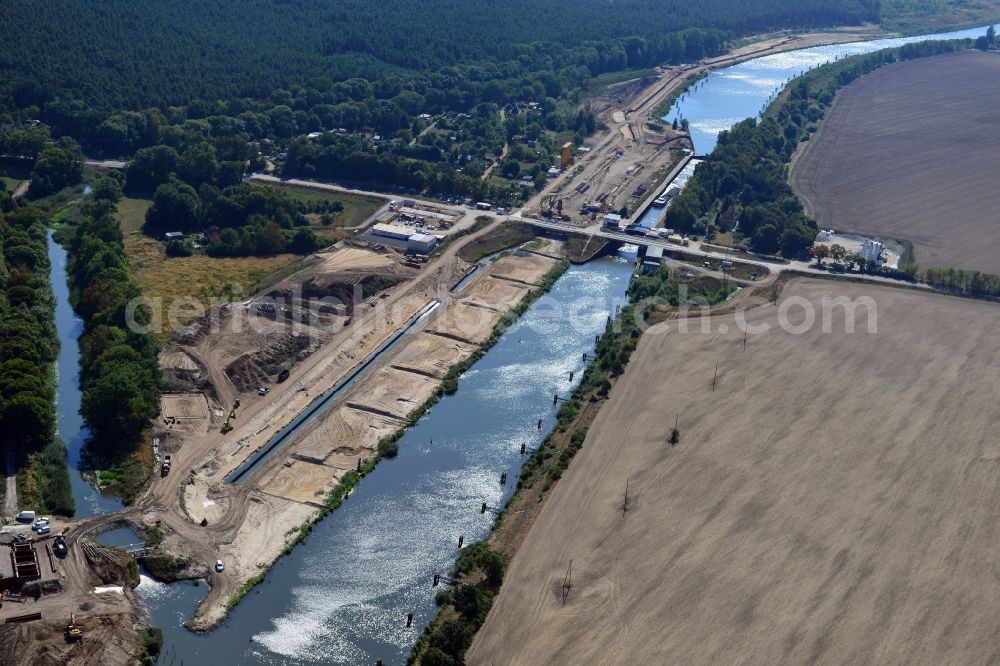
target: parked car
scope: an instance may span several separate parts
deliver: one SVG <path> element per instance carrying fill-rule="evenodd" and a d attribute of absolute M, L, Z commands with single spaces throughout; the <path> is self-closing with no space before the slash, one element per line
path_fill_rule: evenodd
<path fill-rule="evenodd" d="M 217 560 L 215 564 L 215 568 L 216 572 L 221 573 L 224 571 L 224 565 L 221 559 Z"/>
<path fill-rule="evenodd" d="M 46 535 L 50 533 L 50 527 L 47 525 L 43 525 L 36 530 L 38 535 Z"/>
<path fill-rule="evenodd" d="M 49 526 L 49 521 L 48 517 L 41 517 L 33 523 L 32 528 L 33 530 L 38 531 L 40 528 Z"/>

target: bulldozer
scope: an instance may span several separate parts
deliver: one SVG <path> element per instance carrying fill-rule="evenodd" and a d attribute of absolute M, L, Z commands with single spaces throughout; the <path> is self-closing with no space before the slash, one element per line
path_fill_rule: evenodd
<path fill-rule="evenodd" d="M 65 630 L 65 637 L 68 642 L 73 642 L 82 641 L 83 637 L 83 633 L 81 628 L 75 621 L 75 614 L 71 613 L 70 621 Z"/>

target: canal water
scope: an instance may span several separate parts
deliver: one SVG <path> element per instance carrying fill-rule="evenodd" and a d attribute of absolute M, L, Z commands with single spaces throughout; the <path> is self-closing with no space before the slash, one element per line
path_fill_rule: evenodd
<path fill-rule="evenodd" d="M 715 71 L 697 83 L 679 99 L 663 119 L 669 122 L 678 117 L 688 119 L 695 152 L 700 155 L 707 155 L 714 150 L 718 133 L 749 117 L 757 117 L 780 90 L 792 79 L 808 70 L 838 59 L 919 41 L 975 38 L 986 33 L 985 27 L 928 35 L 815 47 L 761 57 Z"/>
<path fill-rule="evenodd" d="M 415 640 L 436 611 L 431 583 L 434 572 L 448 572 L 458 552 L 460 534 L 467 544 L 486 537 L 495 515 L 479 513 L 482 501 L 493 507 L 502 506 L 514 487 L 522 461 L 520 446 L 536 447 L 555 424 L 552 394 L 566 395 L 571 391 L 570 371 L 578 382 L 584 366 L 582 354 L 593 349 L 595 335 L 603 332 L 608 316 L 623 302 L 635 255 L 571 267 L 546 296 L 539 300 L 460 381 L 458 393 L 445 397 L 401 439 L 398 459 L 384 461 L 357 486 L 349 501 L 316 527 L 308 539 L 275 566 L 265 581 L 238 606 L 223 627 L 207 637 L 193 635 L 180 626 L 207 590 L 187 583 L 165 586 L 144 576 L 139 592 L 150 605 L 153 624 L 164 629 L 166 641 L 164 664 L 178 663 L 245 664 L 374 664 L 379 657 L 387 664 L 403 664 Z M 405 629 L 406 614 L 414 612 L 414 628 Z M 498 481 L 504 471 L 510 480 L 504 488 Z"/>
<path fill-rule="evenodd" d="M 89 434 L 79 413 L 82 396 L 79 383 L 79 337 L 83 331 L 83 322 L 75 313 L 69 301 L 69 289 L 67 281 L 67 253 L 53 238 L 50 230 L 48 242 L 48 254 L 51 266 L 50 278 L 55 298 L 55 320 L 60 347 L 57 363 L 57 393 L 56 397 L 57 433 L 66 445 L 69 461 L 71 486 L 77 517 L 87 517 L 115 512 L 123 506 L 119 500 L 103 496 L 84 480 L 81 473 L 83 448 Z"/>

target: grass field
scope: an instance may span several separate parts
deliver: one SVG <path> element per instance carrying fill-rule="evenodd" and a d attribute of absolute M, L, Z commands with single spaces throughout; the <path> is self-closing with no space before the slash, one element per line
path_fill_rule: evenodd
<path fill-rule="evenodd" d="M 996 662 L 1000 620 L 996 610 L 995 556 L 1000 488 L 1000 444 L 996 441 L 994 397 L 1000 388 L 1000 341 L 992 333 L 1000 323 L 1000 306 L 908 290 L 799 279 L 787 285 L 778 302 L 809 302 L 820 312 L 824 296 L 871 297 L 877 306 L 877 332 L 869 333 L 862 315 L 853 334 L 845 333 L 843 309 L 834 309 L 829 334 L 818 324 L 796 336 L 776 326 L 778 308 L 771 304 L 746 313 L 749 323 L 772 325 L 769 332 L 751 336 L 745 349 L 733 315 L 713 317 L 708 334 L 694 324 L 689 333 L 647 331 L 576 456 L 510 564 L 503 587 L 466 660 L 470 664 L 787 664 L 826 663 L 967 664 Z M 667 442 L 678 414 L 680 443 Z M 793 325 L 802 321 L 801 305 L 788 313 Z M 628 483 L 628 512 L 622 512 Z"/>
<path fill-rule="evenodd" d="M 150 205 L 149 200 L 124 198 L 118 208 L 124 234 L 125 246 L 130 262 L 130 269 L 137 285 L 145 297 L 152 299 L 162 299 L 164 317 L 170 303 L 180 298 L 192 297 L 207 305 L 210 297 L 231 294 L 235 296 L 248 296 L 274 272 L 286 267 L 299 259 L 296 255 L 284 254 L 271 257 L 215 258 L 197 254 L 190 257 L 167 258 L 163 243 L 143 235 L 140 231 L 146 211 Z M 183 323 L 190 320 L 192 316 L 179 316 L 178 320 Z M 172 331 L 164 331 L 157 337 L 164 340 Z"/>
<path fill-rule="evenodd" d="M 13 192 L 20 183 L 30 178 L 31 168 L 30 162 L 7 160 L 0 160 L 0 182 L 3 182 L 8 192 Z"/>
<path fill-rule="evenodd" d="M 346 193 L 339 193 L 301 186 L 289 185 L 256 185 L 260 187 L 272 187 L 285 192 L 295 200 L 308 204 L 324 202 L 339 202 L 344 206 L 344 210 L 334 216 L 333 227 L 353 227 L 359 225 L 376 212 L 379 207 L 384 206 L 387 200 L 368 196 Z M 317 224 L 317 230 L 323 228 Z"/>
<path fill-rule="evenodd" d="M 1000 134 L 996 130 L 994 109 L 1000 105 L 1000 53 L 969 51 L 888 65 L 841 89 L 818 134 L 805 147 L 792 169 L 791 181 L 821 228 L 908 240 L 913 242 L 916 262 L 925 267 L 957 267 L 1000 274 L 1000 225 L 994 212 L 1000 208 L 1000 188 L 995 177 L 1000 167 Z"/>

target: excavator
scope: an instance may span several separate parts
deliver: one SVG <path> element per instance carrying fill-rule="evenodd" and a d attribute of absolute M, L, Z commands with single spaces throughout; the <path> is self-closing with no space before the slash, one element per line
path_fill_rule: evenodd
<path fill-rule="evenodd" d="M 232 421 L 236 419 L 236 410 L 240 405 L 240 401 L 241 400 L 237 399 L 234 404 L 233 408 L 231 409 L 230 413 L 225 422 L 221 428 L 221 433 L 226 434 L 233 430 Z"/>
<path fill-rule="evenodd" d="M 65 637 L 68 642 L 74 642 L 81 641 L 83 637 L 83 633 L 81 628 L 75 621 L 75 614 L 71 613 L 70 621 L 65 630 Z"/>

